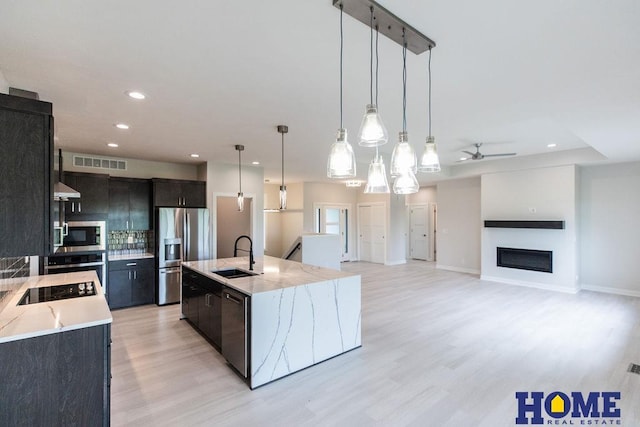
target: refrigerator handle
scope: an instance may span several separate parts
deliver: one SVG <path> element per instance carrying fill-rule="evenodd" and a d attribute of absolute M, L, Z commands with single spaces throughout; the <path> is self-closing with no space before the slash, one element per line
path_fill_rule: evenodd
<path fill-rule="evenodd" d="M 185 228 L 184 232 L 185 248 L 184 250 L 185 258 L 183 261 L 190 261 L 190 230 L 190 219 L 189 212 L 185 210 Z"/>

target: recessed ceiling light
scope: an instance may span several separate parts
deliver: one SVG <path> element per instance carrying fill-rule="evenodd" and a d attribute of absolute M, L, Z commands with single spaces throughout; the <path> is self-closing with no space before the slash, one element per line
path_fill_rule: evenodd
<path fill-rule="evenodd" d="M 252 164 L 254 165 L 258 165 L 261 163 L 258 161 L 253 161 Z"/>
<path fill-rule="evenodd" d="M 194 158 L 198 158 L 200 157 L 199 154 L 195 153 L 191 154 L 190 153 L 190 157 Z"/>
<path fill-rule="evenodd" d="M 467 160 L 467 158 L 466 157 L 462 157 L 458 160 L 463 161 Z"/>
<path fill-rule="evenodd" d="M 124 123 L 117 123 L 115 126 L 119 129 L 125 130 L 129 129 L 129 125 L 128 125 Z"/>
<path fill-rule="evenodd" d="M 138 100 L 142 100 L 146 98 L 146 96 L 142 93 L 138 91 L 130 91 L 125 93 L 132 98 Z"/>
<path fill-rule="evenodd" d="M 557 145 L 558 144 L 552 143 L 551 143 L 546 146 L 549 148 L 555 148 Z"/>
<path fill-rule="evenodd" d="M 108 143 L 107 146 L 112 148 L 116 148 L 120 146 L 116 143 Z"/>

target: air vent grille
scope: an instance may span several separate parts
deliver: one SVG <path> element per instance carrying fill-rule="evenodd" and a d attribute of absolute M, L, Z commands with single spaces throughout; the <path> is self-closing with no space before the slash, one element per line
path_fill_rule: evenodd
<path fill-rule="evenodd" d="M 97 168 L 101 169 L 122 170 L 127 170 L 127 160 L 104 158 L 83 156 L 73 155 L 73 165 L 76 167 Z"/>

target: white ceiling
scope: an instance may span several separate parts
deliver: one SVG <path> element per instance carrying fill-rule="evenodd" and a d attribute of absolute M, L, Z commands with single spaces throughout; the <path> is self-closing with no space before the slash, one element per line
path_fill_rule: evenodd
<path fill-rule="evenodd" d="M 55 106 L 57 146 L 65 150 L 104 155 L 190 163 L 189 153 L 200 153 L 199 161 L 238 162 L 234 144 L 245 144 L 244 161 L 261 161 L 267 178 L 278 183 L 280 174 L 280 138 L 275 125 L 288 124 L 290 133 L 285 136 L 287 182 L 325 180 L 326 157 L 339 125 L 338 81 L 339 13 L 330 0 L 217 1 L 85 0 L 46 1 L 28 0 L 0 0 L 0 71 L 10 86 L 34 91 Z M 467 165 L 454 163 L 474 142 L 486 142 L 483 153 L 518 152 L 520 156 L 549 152 L 548 143 L 557 143 L 556 151 L 593 147 L 609 161 L 640 160 L 640 3 L 636 0 L 542 0 L 536 1 L 476 0 L 380 0 L 381 4 L 438 43 L 433 52 L 433 130 L 443 164 L 459 168 Z M 369 95 L 369 28 L 346 15 L 344 19 L 344 121 L 358 158 L 358 176 L 364 178 L 373 150 L 358 147 L 355 138 Z M 393 139 L 382 149 L 387 162 L 402 122 L 402 47 L 380 36 L 379 108 Z M 427 134 L 427 54 L 407 55 L 407 131 L 418 154 Z M 124 92 L 138 88 L 149 96 L 145 101 L 130 100 Z M 130 123 L 131 129 L 123 132 L 113 126 L 118 122 Z M 106 142 L 120 143 L 118 149 L 108 149 Z"/>

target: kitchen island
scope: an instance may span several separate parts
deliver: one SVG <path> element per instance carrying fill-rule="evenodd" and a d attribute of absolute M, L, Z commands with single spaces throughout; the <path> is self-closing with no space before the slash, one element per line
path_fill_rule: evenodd
<path fill-rule="evenodd" d="M 257 259 L 253 271 L 255 275 L 231 278 L 220 275 L 233 269 L 249 272 L 249 257 L 243 257 L 187 262 L 183 263 L 183 315 L 198 327 L 210 339 L 243 377 L 252 389 L 361 346 L 361 276 L 266 256 Z M 238 349 L 238 328 L 237 315 L 233 315 L 234 303 L 245 307 L 245 343 L 244 366 L 236 364 Z M 201 324 L 202 318 L 194 308 L 194 282 L 199 282 L 204 293 L 198 306 L 200 313 L 206 312 L 209 306 L 213 315 L 205 317 L 207 323 Z M 190 281 L 185 288 L 185 280 Z M 218 294 L 222 301 L 217 301 Z M 221 337 L 217 344 L 216 337 Z"/>
<path fill-rule="evenodd" d="M 110 416 L 110 326 L 112 319 L 102 288 L 95 271 L 89 271 L 0 280 L 0 403 L 0 419 L 3 425 L 109 425 Z"/>

